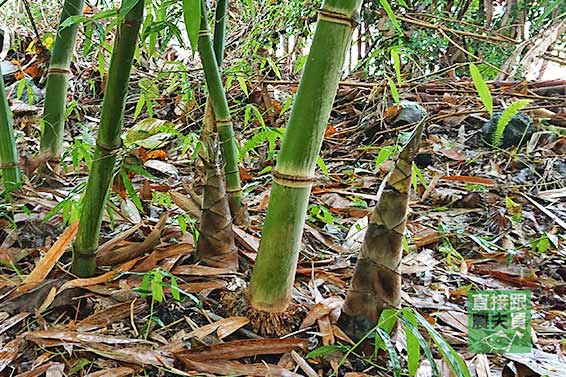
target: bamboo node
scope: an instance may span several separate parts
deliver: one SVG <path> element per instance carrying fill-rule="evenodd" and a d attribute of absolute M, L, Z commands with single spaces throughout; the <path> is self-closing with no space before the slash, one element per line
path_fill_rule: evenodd
<path fill-rule="evenodd" d="M 121 140 L 119 145 L 115 147 L 107 146 L 103 144 L 98 141 L 96 143 L 96 147 L 100 149 L 108 154 L 112 154 L 114 155 L 118 154 L 119 150 L 121 149 L 123 144 Z"/>
<path fill-rule="evenodd" d="M 284 186 L 303 187 L 309 187 L 318 180 L 314 177 L 304 176 L 299 176 L 281 173 L 274 169 L 273 168 L 272 173 L 273 180 L 277 183 Z"/>
<path fill-rule="evenodd" d="M 232 124 L 232 120 L 230 119 L 224 119 L 220 120 L 216 120 L 217 127 L 220 126 L 231 126 Z"/>
<path fill-rule="evenodd" d="M 49 68 L 47 72 L 49 74 L 55 74 L 70 75 L 72 74 L 70 70 L 71 69 L 62 68 L 53 67 Z"/>
<path fill-rule="evenodd" d="M 210 37 L 211 35 L 209 31 L 207 30 L 200 30 L 198 36 L 201 37 Z"/>
<path fill-rule="evenodd" d="M 358 22 L 355 16 L 349 17 L 341 13 L 336 12 L 325 9 L 318 9 L 318 16 L 320 20 L 346 25 L 354 28 L 357 26 Z"/>

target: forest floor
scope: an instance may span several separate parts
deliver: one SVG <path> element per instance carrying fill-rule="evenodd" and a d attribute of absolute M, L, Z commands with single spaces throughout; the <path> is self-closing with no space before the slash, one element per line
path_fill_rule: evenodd
<path fill-rule="evenodd" d="M 254 105 L 263 115 L 263 122 L 241 110 L 235 114 L 238 138 L 248 151 L 241 171 L 250 218 L 249 224 L 235 227 L 241 267 L 239 274 L 193 262 L 195 217 L 182 216 L 188 209 L 198 216 L 198 208 L 186 196 L 196 190 L 192 149 L 166 127 L 186 135 L 199 130 L 206 98 L 197 92 L 194 105 L 178 111 L 179 98 L 162 96 L 154 102 L 154 120 L 133 119 L 136 101 L 128 103 L 125 125 L 128 130 L 122 159 L 128 179 L 114 181 L 111 217 L 105 219 L 101 243 L 104 250 L 122 248 L 127 260 L 106 269 L 94 279 L 77 279 L 71 275 L 69 246 L 76 231 L 76 201 L 88 174 L 80 150 L 88 150 L 88 139 L 74 112 L 69 120 L 73 152 L 66 155 L 63 166 L 48 182 L 29 181 L 1 209 L 5 219 L 0 220 L 0 302 L 0 372 L 7 376 L 47 376 L 204 375 L 344 375 L 349 376 L 392 375 L 387 353 L 365 358 L 336 323 L 378 186 L 392 164 L 387 154 L 412 124 L 391 126 L 387 119 L 396 117 L 395 106 L 384 106 L 382 83 L 341 84 L 327 130 L 321 155 L 325 167 L 317 171 L 318 182 L 313 187 L 292 300 L 308 313 L 300 328 L 284 338 L 262 338 L 249 327 L 249 319 L 225 312 L 224 294 L 244 288 L 249 279 L 259 243 L 270 190 L 269 168 L 288 114 L 279 115 L 285 97 L 296 91 L 296 83 L 273 81 L 248 85 L 248 99 L 237 84 L 230 91 L 230 101 Z M 554 82 L 534 87 L 520 82 L 493 86 L 492 91 L 498 110 L 519 97 L 533 100 L 524 112 L 535 120 L 536 132 L 523 146 L 497 150 L 483 141 L 481 129 L 487 116 L 470 81 L 410 81 L 401 91 L 402 98 L 422 103 L 430 116 L 416 162 L 406 249 L 403 258 L 403 306 L 414 308 L 426 318 L 464 358 L 476 376 L 559 376 L 566 366 L 566 238 L 566 151 L 564 95 L 539 93 Z M 475 355 L 467 351 L 467 296 L 470 289 L 529 289 L 532 293 L 532 353 L 526 354 Z M 12 99 L 20 153 L 28 157 L 37 152 L 39 108 Z M 100 98 L 78 98 L 77 112 L 86 128 L 97 127 Z M 437 349 L 432 348 L 443 377 L 451 375 Z M 430 364 L 422 360 L 417 376 L 430 376 Z M 400 354 L 406 346 L 401 336 L 394 339 Z M 170 273 L 182 292 L 177 301 Z M 33 171 L 34 160 L 28 158 L 26 168 Z M 154 283 L 145 284 L 150 273 Z"/>

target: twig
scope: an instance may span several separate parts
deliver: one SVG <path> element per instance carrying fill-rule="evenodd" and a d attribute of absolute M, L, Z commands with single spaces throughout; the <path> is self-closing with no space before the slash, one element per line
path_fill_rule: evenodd
<path fill-rule="evenodd" d="M 39 33 L 29 6 L 28 0 L 23 0 L 24 7 L 28 16 L 33 29 L 35 34 L 36 34 L 36 37 L 39 44 L 42 44 L 40 35 Z"/>
<path fill-rule="evenodd" d="M 498 44 L 497 42 L 509 43 L 513 43 L 517 44 L 517 41 L 511 40 L 497 36 L 491 36 L 474 33 L 445 27 L 438 25 L 433 24 L 425 21 L 417 20 L 402 16 L 397 16 L 397 19 L 409 23 L 419 26 L 432 29 L 448 31 L 452 33 L 470 37 L 473 38 L 483 40 L 489 43 Z"/>

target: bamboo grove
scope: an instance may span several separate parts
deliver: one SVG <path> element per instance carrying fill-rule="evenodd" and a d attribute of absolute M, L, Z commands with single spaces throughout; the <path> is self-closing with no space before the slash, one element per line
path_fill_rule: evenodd
<path fill-rule="evenodd" d="M 293 286 L 311 188 L 316 179 L 315 169 L 345 60 L 362 4 L 362 0 L 325 0 L 319 12 L 311 46 L 291 110 L 282 145 L 273 169 L 270 198 L 260 244 L 248 289 L 241 292 L 240 299 L 245 302 L 243 313 L 249 317 L 260 333 L 283 335 L 292 330 L 294 308 L 291 292 Z M 184 0 L 182 5 L 190 41 L 201 62 L 208 95 L 205 118 L 201 138 L 203 149 L 200 154 L 205 180 L 201 202 L 200 237 L 196 250 L 199 262 L 238 271 L 238 252 L 234 243 L 233 221 L 245 222 L 245 205 L 238 163 L 238 145 L 222 74 L 228 0 L 216 1 L 212 36 L 209 30 L 209 20 L 206 2 Z M 105 82 L 104 96 L 93 159 L 80 211 L 80 221 L 73 247 L 72 272 L 80 277 L 97 276 L 97 252 L 104 214 L 117 163 L 122 156 L 122 128 L 132 66 L 136 64 L 135 55 L 144 13 L 144 0 L 123 1 L 118 13 L 111 58 Z M 346 302 L 343 320 L 350 323 L 349 327 L 367 329 L 376 324 L 381 310 L 399 307 L 400 275 L 397 271 L 406 216 L 410 169 L 422 130 L 422 122 L 380 192 L 382 198 L 375 209 Z M 56 163 L 61 156 L 70 68 L 79 23 L 67 21 L 82 16 L 83 0 L 65 0 L 49 66 L 42 122 L 41 152 L 48 153 L 50 162 Z M 21 184 L 10 114 L 2 82 L 0 80 L 0 136 L 4 142 L 0 143 L 0 163 L 5 190 L 12 190 Z"/>

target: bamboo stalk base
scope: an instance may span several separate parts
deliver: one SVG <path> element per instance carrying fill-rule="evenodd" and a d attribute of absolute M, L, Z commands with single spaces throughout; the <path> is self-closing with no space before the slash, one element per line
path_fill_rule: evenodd
<path fill-rule="evenodd" d="M 284 336 L 298 329 L 306 314 L 305 310 L 301 307 L 291 303 L 285 312 L 269 312 L 253 308 L 250 303 L 246 290 L 242 289 L 233 293 L 227 294 L 223 297 L 224 304 L 230 315 L 239 316 L 244 316 L 249 318 L 252 329 L 261 336 Z"/>

